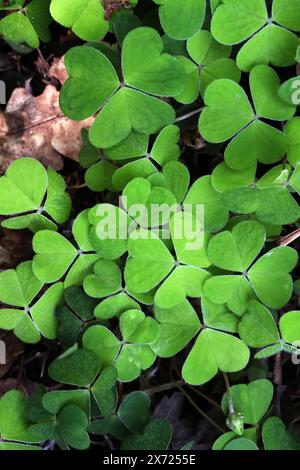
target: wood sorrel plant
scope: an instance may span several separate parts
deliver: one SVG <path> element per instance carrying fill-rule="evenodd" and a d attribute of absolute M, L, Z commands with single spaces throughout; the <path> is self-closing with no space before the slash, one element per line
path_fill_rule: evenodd
<path fill-rule="evenodd" d="M 103 448 L 111 440 L 116 448 L 162 450 L 175 447 L 169 421 L 152 417 L 150 391 L 143 385 L 167 366 L 172 382 L 158 386 L 158 391 L 176 387 L 200 410 L 195 400 L 204 383 L 208 401 L 212 404 L 210 382 L 217 375 L 225 377 L 223 398 L 218 396 L 225 418 L 215 425 L 219 433 L 211 448 L 215 450 L 300 450 L 300 442 L 273 412 L 272 356 L 276 356 L 274 385 L 282 385 L 275 377 L 283 355 L 296 355 L 300 339 L 300 312 L 292 296 L 295 279 L 295 294 L 299 294 L 297 240 L 299 236 L 300 154 L 299 79 L 295 71 L 300 59 L 300 0 L 166 0 L 118 2 L 54 0 L 48 2 L 0 1 L 0 9 L 11 12 L 0 21 L 0 34 L 16 49 L 25 52 L 50 39 L 48 28 L 51 17 L 82 40 L 65 54 L 68 77 L 60 92 L 60 107 L 67 117 L 79 121 L 96 116 L 89 131 L 82 131 L 83 143 L 79 158 L 86 188 L 84 211 L 71 214 L 71 201 L 63 177 L 30 158 L 18 158 L 0 179 L 0 215 L 5 216 L 1 226 L 12 230 L 27 229 L 32 230 L 33 259 L 0 273 L 0 328 L 12 332 L 26 344 L 57 341 L 47 356 L 47 382 L 39 384 L 28 398 L 19 390 L 8 391 L 0 400 L 0 449 L 39 449 L 50 441 L 62 449 L 89 449 L 91 436 L 96 436 Z M 104 213 L 110 213 L 121 236 L 105 237 Z M 195 228 L 199 222 L 198 206 L 204 207 L 204 218 L 196 231 L 175 236 L 176 229 L 188 222 Z M 147 210 L 164 204 L 165 212 L 159 213 L 155 228 L 149 221 Z M 134 206 L 142 204 L 147 213 L 136 214 Z M 197 160 L 189 159 L 191 147 L 196 147 Z M 184 443 L 192 450 L 196 443 L 191 440 Z M 192 244 L 201 233 L 201 246 Z"/>

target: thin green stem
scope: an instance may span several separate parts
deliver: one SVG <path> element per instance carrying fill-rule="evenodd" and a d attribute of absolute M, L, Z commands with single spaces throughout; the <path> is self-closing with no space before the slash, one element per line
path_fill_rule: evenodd
<path fill-rule="evenodd" d="M 223 433 L 227 432 L 219 425 L 208 415 L 202 410 L 199 407 L 186 391 L 181 386 L 177 384 L 176 386 L 181 392 L 189 402 L 204 419 L 205 419 L 220 432 Z"/>
<path fill-rule="evenodd" d="M 174 123 L 180 122 L 194 116 L 195 115 L 199 113 L 203 110 L 203 108 L 199 108 L 199 109 L 194 110 L 190 112 L 176 118 L 174 122 L 176 122 Z"/>

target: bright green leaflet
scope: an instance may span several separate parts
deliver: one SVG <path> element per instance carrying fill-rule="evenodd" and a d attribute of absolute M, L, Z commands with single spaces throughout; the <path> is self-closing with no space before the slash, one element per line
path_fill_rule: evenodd
<path fill-rule="evenodd" d="M 241 439 L 238 436 L 234 431 L 230 431 L 223 434 L 215 441 L 212 447 L 212 450 L 216 451 L 217 450 L 224 450 L 225 446 L 234 441 L 239 440 Z M 245 439 L 246 441 L 251 440 L 255 445 L 256 441 L 256 429 L 254 428 L 246 428 L 243 433 L 242 438 L 243 442 Z M 241 450 L 243 449 L 238 449 Z"/>
<path fill-rule="evenodd" d="M 191 93 L 191 96 L 189 100 L 183 100 L 176 97 L 177 101 L 185 103 L 193 102 L 198 97 L 200 85 L 200 94 L 203 96 L 208 85 L 217 79 L 230 79 L 239 83 L 241 77 L 241 73 L 233 60 L 229 58 L 231 51 L 231 47 L 225 46 L 215 41 L 210 32 L 205 30 L 201 30 L 194 36 L 187 41 L 187 49 L 189 54 L 195 63 L 189 61 L 187 64 L 188 70 L 192 75 L 188 83 L 187 88 L 195 87 L 195 93 Z M 196 69 L 196 73 L 194 71 L 193 65 Z"/>
<path fill-rule="evenodd" d="M 203 205 L 204 211 L 204 230 L 207 232 L 219 230 L 227 223 L 229 214 L 227 209 L 222 202 L 221 195 L 213 188 L 211 176 L 204 176 L 196 180 L 189 190 L 183 202 L 183 210 L 190 211 L 197 216 L 196 204 Z"/>
<path fill-rule="evenodd" d="M 207 328 L 198 337 L 182 369 L 182 375 L 185 381 L 192 385 L 201 385 L 208 382 L 217 374 L 219 369 L 224 372 L 235 372 L 243 369 L 247 365 L 250 356 L 250 352 L 248 348 L 240 339 L 225 333 Z"/>
<path fill-rule="evenodd" d="M 128 183 L 136 177 L 141 177 L 146 178 L 154 174 L 158 173 L 157 168 L 157 163 L 162 167 L 166 166 L 169 162 L 178 161 L 180 154 L 179 143 L 180 132 L 178 127 L 174 125 L 169 125 L 163 129 L 158 135 L 151 149 L 149 147 L 149 136 L 142 134 L 132 133 L 123 141 L 119 144 L 106 150 L 106 154 L 109 159 L 118 162 L 115 164 L 123 164 L 120 168 L 116 167 L 112 178 L 112 182 L 115 188 L 122 191 Z"/>
<path fill-rule="evenodd" d="M 254 214 L 257 219 L 265 224 L 271 224 L 279 226 L 296 222 L 299 218 L 300 214 L 300 209 L 298 204 L 292 195 L 287 185 L 287 179 L 285 173 L 277 178 L 273 179 L 266 178 L 262 184 L 257 183 L 256 187 L 248 187 L 234 188 L 224 192 L 222 199 L 224 206 L 233 212 L 241 214 Z M 291 178 L 289 183 L 297 189 L 298 182 L 298 176 L 295 179 Z M 284 178 L 281 180 L 281 176 Z"/>
<path fill-rule="evenodd" d="M 171 0 L 153 0 L 160 5 L 159 10 L 159 16 L 162 27 L 167 35 L 172 38 L 179 40 L 184 40 L 193 36 L 201 29 L 205 16 L 206 2 L 203 0 L 178 0 L 175 2 Z"/>
<path fill-rule="evenodd" d="M 296 108 L 283 102 L 278 96 L 278 91 L 280 83 L 277 74 L 269 67 L 262 65 L 258 65 L 250 72 L 250 87 L 256 113 L 255 114 L 243 89 L 236 83 L 230 80 L 217 80 L 208 87 L 204 98 L 206 106 L 200 116 L 199 125 L 200 134 L 208 141 L 214 143 L 223 142 L 232 138 L 225 151 L 225 161 L 228 166 L 237 170 L 253 167 L 257 161 L 267 164 L 279 161 L 284 155 L 287 149 L 287 143 L 284 134 L 265 123 L 260 119 L 269 119 L 277 121 L 287 120 L 293 116 Z"/>
<path fill-rule="evenodd" d="M 271 417 L 266 420 L 263 426 L 262 431 L 262 435 L 264 446 L 266 450 L 300 450 L 300 445 L 293 434 L 287 430 L 283 422 L 279 418 L 275 417 Z"/>
<path fill-rule="evenodd" d="M 74 238 L 78 246 L 77 250 L 72 243 L 61 235 L 47 230 L 43 230 L 35 234 L 33 241 L 33 248 L 36 254 L 33 259 L 33 270 L 38 279 L 48 283 L 53 282 L 61 278 L 67 273 L 64 285 L 67 287 L 74 285 L 81 285 L 84 278 L 91 271 L 93 264 L 101 257 L 94 252 L 89 240 L 89 233 L 90 227 L 88 217 L 88 209 L 78 215 L 74 222 L 72 230 Z"/>
<path fill-rule="evenodd" d="M 297 0 L 274 0 L 272 6 L 271 18 L 269 19 L 266 5 L 264 0 L 256 0 L 249 2 L 246 0 L 222 0 L 221 4 L 215 11 L 212 20 L 211 30 L 213 35 L 217 41 L 223 44 L 232 45 L 248 40 L 240 50 L 237 57 L 237 64 L 241 70 L 248 72 L 258 63 L 267 65 L 270 63 L 275 66 L 287 67 L 294 64 L 296 52 L 299 42 L 298 37 L 289 30 L 296 31 L 300 31 L 299 14 L 299 5 Z"/>
<path fill-rule="evenodd" d="M 181 92 L 185 85 L 186 76 L 184 67 L 174 58 L 167 54 L 163 54 L 163 43 L 158 33 L 151 28 L 142 27 L 133 30 L 125 38 L 122 50 L 122 69 L 124 77 L 125 85 L 121 84 L 112 65 L 102 53 L 92 48 L 83 47 L 73 48 L 66 56 L 66 65 L 70 78 L 63 87 L 60 97 L 60 102 L 63 112 L 69 117 L 76 120 L 81 120 L 91 115 L 104 105 L 97 117 L 90 131 L 90 138 L 93 145 L 104 148 L 112 147 L 122 141 L 133 131 L 144 134 L 150 134 L 156 132 L 173 121 L 175 116 L 174 110 L 166 103 L 149 95 L 168 96 L 175 96 Z M 117 117 L 120 126 L 115 126 L 114 122 Z"/>
<path fill-rule="evenodd" d="M 154 302 L 158 307 L 166 309 L 171 308 L 184 301 L 186 296 L 195 297 L 201 296 L 203 282 L 210 275 L 202 268 L 209 267 L 209 262 L 206 255 L 206 247 L 207 239 L 198 223 L 193 215 L 187 212 L 178 212 L 171 220 L 171 233 L 177 257 L 177 263 L 163 242 L 154 233 L 143 230 L 133 232 L 128 243 L 129 256 L 125 268 L 125 279 L 128 290 L 139 293 L 145 293 L 158 286 L 160 282 L 164 280 L 155 295 Z M 184 227 L 192 228 L 194 223 L 194 232 L 189 233 L 189 239 L 185 238 Z"/>
<path fill-rule="evenodd" d="M 280 330 L 282 337 L 286 342 L 291 344 L 299 342 L 300 338 L 300 311 L 291 311 L 286 313 L 280 318 L 279 325 Z"/>
<path fill-rule="evenodd" d="M 11 217 L 2 222 L 2 226 L 7 228 L 18 229 L 28 228 L 34 232 L 42 229 L 57 230 L 57 226 L 52 220 L 63 224 L 69 217 L 71 209 L 71 200 L 69 196 L 65 191 L 66 187 L 63 177 L 51 169 L 46 170 L 39 161 L 29 158 L 20 158 L 14 162 L 0 179 L 0 214 Z"/>
<path fill-rule="evenodd" d="M 11 440 L 30 443 L 37 443 L 41 441 L 41 437 L 34 436 L 28 429 L 29 423 L 25 413 L 25 407 L 26 399 L 24 394 L 18 390 L 12 390 L 2 395 L 0 402 L 0 433 L 1 439 Z"/>
<path fill-rule="evenodd" d="M 52 0 L 50 10 L 52 16 L 56 21 L 64 26 L 72 29 L 74 33 L 82 39 L 88 41 L 96 41 L 102 39 L 108 31 L 109 25 L 104 16 L 105 12 L 101 1 L 95 0 Z"/>
<path fill-rule="evenodd" d="M 141 373 L 152 365 L 156 357 L 154 353 L 149 345 L 157 339 L 159 335 L 159 325 L 154 319 L 147 317 L 140 310 L 129 310 L 120 316 L 120 328 L 124 341 L 122 343 L 105 327 L 99 325 L 90 327 L 83 335 L 83 344 L 85 348 L 95 352 L 98 356 L 101 364 L 105 366 L 114 365 L 118 373 L 118 380 L 124 382 L 129 382 L 136 379 Z"/>
<path fill-rule="evenodd" d="M 287 303 L 291 296 L 293 288 L 292 278 L 289 273 L 293 270 L 298 258 L 296 251 L 289 247 L 279 247 L 262 256 L 253 266 L 253 262 L 263 248 L 266 236 L 264 227 L 256 221 L 244 221 L 235 226 L 231 232 L 223 232 L 215 236 L 211 241 L 208 248 L 208 255 L 212 263 L 223 270 L 238 272 L 242 275 L 219 275 L 207 280 L 204 286 L 204 293 L 211 300 L 220 304 L 228 302 L 235 294 L 236 290 L 241 289 L 241 282 L 247 281 L 253 289 L 258 298 L 271 308 L 280 308 Z M 246 296 L 245 303 L 249 300 Z"/>
<path fill-rule="evenodd" d="M 261 379 L 250 383 L 249 385 L 243 384 L 235 385 L 230 388 L 235 412 L 241 413 L 242 416 L 245 423 L 253 426 L 257 425 L 269 409 L 273 396 L 273 386 L 271 382 L 265 379 Z M 223 397 L 222 402 L 222 406 L 223 412 L 227 415 L 229 410 L 228 403 L 228 396 L 226 392 Z"/>
<path fill-rule="evenodd" d="M 288 156 L 288 160 L 291 165 L 296 166 L 300 161 L 300 140 L 299 136 L 300 124 L 300 117 L 294 117 L 287 122 L 284 128 L 284 132 L 287 138 L 288 146 L 287 154 Z"/>
<path fill-rule="evenodd" d="M 45 42 L 50 41 L 50 37 L 49 26 L 52 20 L 49 11 L 50 0 L 45 0 L 41 2 L 38 0 L 34 0 L 21 10 L 24 2 L 16 7 L 17 12 L 8 15 L 1 19 L 0 24 L 0 35 L 15 49 L 19 52 L 28 53 L 33 49 L 38 48 L 40 43 L 39 39 Z"/>
<path fill-rule="evenodd" d="M 198 332 L 201 326 L 198 316 L 189 302 L 186 299 L 185 302 L 170 309 L 163 309 L 155 308 L 155 317 L 160 325 L 160 333 L 159 338 L 150 346 L 159 357 L 171 357 L 175 355 L 187 345 Z"/>
<path fill-rule="evenodd" d="M 242 340 L 251 347 L 257 348 L 271 345 L 279 341 L 279 335 L 275 320 L 270 312 L 262 304 L 255 300 L 253 300 L 248 303 L 245 314 L 243 316 L 239 325 L 239 334 Z"/>
<path fill-rule="evenodd" d="M 13 330 L 16 336 L 26 343 L 36 343 L 40 340 L 41 335 L 52 340 L 56 338 L 56 334 L 57 324 L 55 316 L 55 308 L 62 302 L 63 296 L 63 284 L 59 283 L 52 285 L 48 289 L 40 298 L 35 299 L 44 285 L 34 275 L 32 268 L 32 262 L 28 261 L 20 264 L 15 270 L 12 269 L 4 271 L 0 274 L 0 301 L 13 307 L 0 309 L 0 328 L 7 330 Z"/>

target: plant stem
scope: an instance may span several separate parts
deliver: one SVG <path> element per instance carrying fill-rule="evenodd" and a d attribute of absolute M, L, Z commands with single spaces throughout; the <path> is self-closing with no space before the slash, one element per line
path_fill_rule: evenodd
<path fill-rule="evenodd" d="M 276 354 L 274 363 L 273 382 L 276 386 L 276 394 L 275 405 L 278 416 L 281 416 L 281 402 L 282 382 L 282 366 L 281 361 L 282 357 L 281 352 L 280 352 Z"/>
<path fill-rule="evenodd" d="M 141 390 L 145 393 L 150 394 L 160 393 L 160 392 L 169 390 L 178 386 L 176 385 L 185 385 L 185 381 L 181 380 L 177 382 L 171 382 L 158 386 L 144 390 Z"/>
<path fill-rule="evenodd" d="M 199 113 L 203 110 L 203 108 L 199 108 L 199 109 L 194 110 L 190 112 L 176 118 L 174 122 L 179 122 L 189 118 Z"/>
<path fill-rule="evenodd" d="M 227 374 L 223 372 L 223 375 L 226 387 L 228 399 L 229 411 L 229 415 L 234 414 L 234 408 L 233 401 L 230 384 Z"/>
<path fill-rule="evenodd" d="M 87 187 L 86 183 L 83 183 L 83 184 L 71 186 L 68 187 L 68 189 L 81 189 Z"/>
<path fill-rule="evenodd" d="M 186 391 L 179 385 L 175 382 L 173 383 L 177 385 L 176 386 L 190 403 L 197 411 L 203 418 L 210 422 L 211 425 L 215 427 L 218 431 L 222 433 L 222 434 L 226 432 L 223 428 L 219 425 L 208 415 L 202 410 L 199 407 Z"/>
<path fill-rule="evenodd" d="M 279 239 L 279 245 L 282 246 L 287 246 L 293 242 L 300 237 L 300 228 L 299 228 L 290 234 L 286 236 Z"/>
<path fill-rule="evenodd" d="M 188 389 L 189 388 L 194 391 L 193 392 L 197 394 L 202 398 L 204 399 L 217 408 L 221 409 L 221 407 L 219 403 L 218 403 L 214 400 L 209 397 L 199 390 L 192 386 L 188 385 Z"/>

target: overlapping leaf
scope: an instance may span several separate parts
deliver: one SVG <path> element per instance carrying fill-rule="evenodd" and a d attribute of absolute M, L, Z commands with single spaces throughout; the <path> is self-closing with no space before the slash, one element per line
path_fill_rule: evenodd
<path fill-rule="evenodd" d="M 183 90 L 186 78 L 185 71 L 182 65 L 171 56 L 163 53 L 163 43 L 158 33 L 152 28 L 143 27 L 132 30 L 123 41 L 122 57 L 122 69 L 125 83 L 121 83 L 113 66 L 103 54 L 94 48 L 84 46 L 71 49 L 66 56 L 66 66 L 70 76 L 62 90 L 60 98 L 61 107 L 65 114 L 75 120 L 81 120 L 93 114 L 103 106 L 92 127 L 90 133 L 91 142 L 97 147 L 107 148 L 115 145 L 122 141 L 133 131 L 144 134 L 151 134 L 156 132 L 173 121 L 175 114 L 171 106 L 165 102 L 149 95 L 168 96 L 175 96 Z M 118 127 L 114 124 L 118 120 Z"/>

